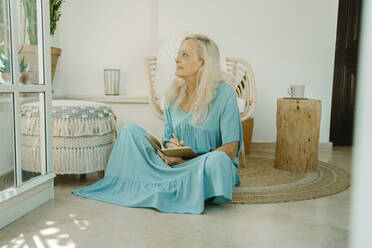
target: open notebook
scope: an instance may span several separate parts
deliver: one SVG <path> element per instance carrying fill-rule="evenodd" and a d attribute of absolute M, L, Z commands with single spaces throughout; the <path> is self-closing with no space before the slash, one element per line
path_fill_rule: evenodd
<path fill-rule="evenodd" d="M 191 159 L 197 157 L 197 154 L 193 151 L 191 147 L 168 148 L 163 148 L 161 144 L 157 138 L 150 134 L 147 135 L 149 136 L 144 135 L 145 137 L 153 147 L 156 150 L 161 150 L 166 156 L 173 157 L 180 157 L 184 159 Z"/>

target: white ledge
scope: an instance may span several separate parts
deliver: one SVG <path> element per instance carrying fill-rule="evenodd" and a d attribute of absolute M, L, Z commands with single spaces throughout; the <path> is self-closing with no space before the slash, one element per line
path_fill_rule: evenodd
<path fill-rule="evenodd" d="M 148 104 L 149 102 L 148 98 L 147 96 L 143 96 L 123 95 L 62 95 L 58 96 L 53 96 L 53 99 L 77 100 L 95 101 L 99 102 L 114 103 L 131 103 Z"/>

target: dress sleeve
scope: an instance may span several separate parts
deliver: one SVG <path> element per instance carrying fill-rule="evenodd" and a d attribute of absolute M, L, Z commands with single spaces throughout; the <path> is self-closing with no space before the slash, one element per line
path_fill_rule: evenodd
<path fill-rule="evenodd" d="M 235 141 L 239 142 L 238 146 L 238 150 L 237 157 L 239 156 L 241 149 L 243 145 L 243 136 L 241 120 L 239 109 L 237 103 L 237 98 L 235 93 L 233 89 L 230 90 L 225 99 L 225 102 L 221 103 L 221 108 L 222 110 L 220 116 L 220 131 L 221 135 L 222 145 Z"/>
<path fill-rule="evenodd" d="M 172 122 L 170 114 L 170 107 L 166 108 L 165 107 L 163 116 L 164 118 L 164 132 L 162 145 L 165 146 L 165 143 L 171 140 L 172 138 L 173 129 Z"/>

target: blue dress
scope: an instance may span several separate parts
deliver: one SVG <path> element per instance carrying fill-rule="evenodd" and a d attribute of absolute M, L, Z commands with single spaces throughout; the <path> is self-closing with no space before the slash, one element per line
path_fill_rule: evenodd
<path fill-rule="evenodd" d="M 104 178 L 91 185 L 72 191 L 76 195 L 128 207 L 145 207 L 154 208 L 162 212 L 200 214 L 204 212 L 205 199 L 212 198 L 211 203 L 222 204 L 231 201 L 234 186 L 240 184 L 240 178 L 237 171 L 238 163 L 238 158 L 242 145 L 243 136 L 240 115 L 234 90 L 225 83 L 220 83 L 217 89 L 216 96 L 212 102 L 212 108 L 207 119 L 202 124 L 197 126 L 190 124 L 192 113 L 185 113 L 180 106 L 177 111 L 173 113 L 173 104 L 164 110 L 164 143 L 172 139 L 171 134 L 175 133 L 179 139 L 184 141 L 186 146 L 190 146 L 200 156 L 176 166 L 167 165 L 143 136 L 148 134 L 144 129 L 134 124 L 128 124 L 121 128 L 109 159 Z M 239 141 L 239 152 L 233 161 L 225 152 L 214 150 L 224 144 Z"/>

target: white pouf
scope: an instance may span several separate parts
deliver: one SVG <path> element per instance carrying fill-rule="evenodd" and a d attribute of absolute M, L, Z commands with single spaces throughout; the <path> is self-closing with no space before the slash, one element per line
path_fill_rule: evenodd
<path fill-rule="evenodd" d="M 114 134 L 117 128 L 116 119 L 114 113 L 109 105 L 101 103 L 85 101 L 53 100 L 52 105 L 53 133 L 53 151 L 54 173 L 59 174 L 83 174 L 96 171 L 102 171 L 106 166 L 114 141 Z M 34 172 L 41 172 L 40 159 L 40 131 L 39 102 L 33 102 L 21 106 L 21 113 L 22 153 L 22 169 Z"/>

